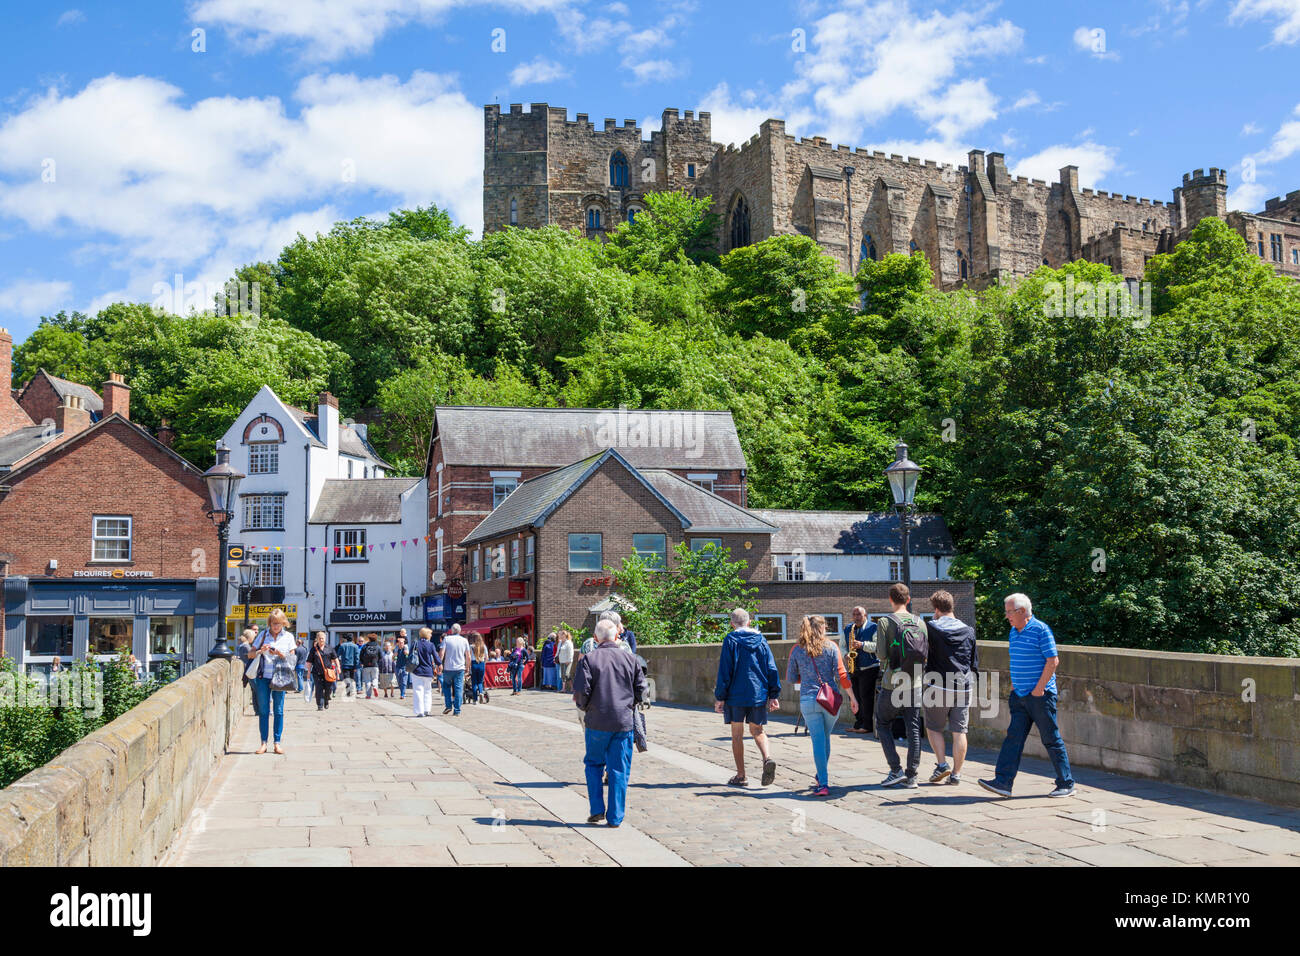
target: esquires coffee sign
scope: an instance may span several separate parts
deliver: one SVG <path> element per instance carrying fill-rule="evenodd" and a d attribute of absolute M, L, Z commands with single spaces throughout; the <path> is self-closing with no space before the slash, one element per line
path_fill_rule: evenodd
<path fill-rule="evenodd" d="M 330 624 L 373 624 L 400 623 L 402 619 L 401 611 L 333 610 L 330 614 Z"/>
<path fill-rule="evenodd" d="M 153 578 L 155 573 L 151 570 L 141 570 L 122 568 L 88 568 L 84 569 L 75 569 L 71 572 L 73 577 L 92 578 Z"/>

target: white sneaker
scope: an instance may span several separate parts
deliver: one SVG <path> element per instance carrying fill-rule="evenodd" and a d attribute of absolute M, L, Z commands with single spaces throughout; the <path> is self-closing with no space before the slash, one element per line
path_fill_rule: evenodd
<path fill-rule="evenodd" d="M 1048 794 L 1049 797 L 1066 797 L 1074 795 L 1075 789 L 1074 784 L 1071 784 L 1067 787 L 1058 787 Z"/>

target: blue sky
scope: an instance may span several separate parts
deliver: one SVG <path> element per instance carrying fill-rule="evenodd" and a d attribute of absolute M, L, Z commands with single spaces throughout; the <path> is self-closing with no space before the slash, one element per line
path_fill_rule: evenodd
<path fill-rule="evenodd" d="M 299 232 L 310 235 L 341 219 L 436 201 L 477 232 L 481 224 L 482 105 L 545 101 L 594 118 L 637 119 L 647 136 L 664 107 L 711 110 L 715 140 L 740 143 L 768 116 L 783 116 L 793 133 L 957 163 L 971 147 L 1004 151 L 1012 171 L 1051 180 L 1065 163 L 1078 164 L 1084 184 L 1165 201 L 1185 171 L 1215 165 L 1229 169 L 1230 207 L 1258 211 L 1266 198 L 1300 188 L 1300 0 L 1131 0 L 1127 2 L 939 4 L 891 0 L 587 2 L 580 0 L 199 0 L 193 3 L 8 7 L 0 72 L 0 321 L 21 342 L 42 315 L 66 309 L 96 310 L 115 300 L 156 301 L 159 284 L 220 283 L 239 264 L 272 256 Z"/>

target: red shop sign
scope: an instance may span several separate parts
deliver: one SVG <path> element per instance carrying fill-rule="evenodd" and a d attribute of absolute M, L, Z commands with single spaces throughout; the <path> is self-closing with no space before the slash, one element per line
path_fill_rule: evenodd
<path fill-rule="evenodd" d="M 616 585 L 617 581 L 616 577 L 610 576 L 598 578 L 585 578 L 582 582 L 582 586 L 612 586 Z"/>
<path fill-rule="evenodd" d="M 511 599 L 524 599 L 527 595 L 527 581 L 512 581 L 508 581 L 508 597 Z"/>

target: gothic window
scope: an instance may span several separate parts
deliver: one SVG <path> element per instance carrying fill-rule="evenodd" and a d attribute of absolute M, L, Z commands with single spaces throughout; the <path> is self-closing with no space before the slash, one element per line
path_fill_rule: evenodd
<path fill-rule="evenodd" d="M 636 215 L 642 211 L 641 207 L 632 206 L 627 209 L 627 222 L 632 223 Z"/>
<path fill-rule="evenodd" d="M 748 205 L 743 196 L 738 196 L 732 211 L 730 233 L 732 250 L 751 244 L 751 234 L 750 213 Z"/>
<path fill-rule="evenodd" d="M 878 260 L 877 252 L 874 240 L 870 233 L 865 233 L 861 242 L 859 261 L 864 261 L 869 259 L 873 261 Z"/>
<path fill-rule="evenodd" d="M 510 225 L 518 225 L 518 206 L 517 199 L 513 198 L 510 201 L 510 208 L 509 219 Z"/>
<path fill-rule="evenodd" d="M 629 173 L 628 162 L 621 151 L 616 151 L 610 159 L 610 186 L 620 188 L 627 188 L 629 184 Z"/>
<path fill-rule="evenodd" d="M 960 278 L 964 280 L 968 279 L 969 273 L 968 260 L 963 250 L 957 248 L 957 254 Z"/>
<path fill-rule="evenodd" d="M 587 209 L 587 229 L 590 231 L 596 231 L 602 229 L 602 225 L 601 210 L 594 206 Z"/>

